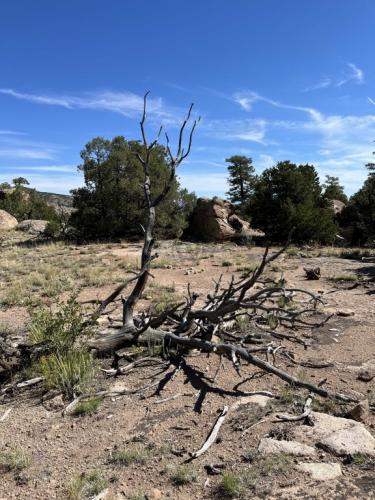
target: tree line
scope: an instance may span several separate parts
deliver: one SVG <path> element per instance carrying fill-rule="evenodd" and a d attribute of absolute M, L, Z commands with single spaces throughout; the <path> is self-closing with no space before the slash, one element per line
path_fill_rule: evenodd
<path fill-rule="evenodd" d="M 295 243 L 317 242 L 323 244 L 331 244 L 338 240 L 338 235 L 345 238 L 347 243 L 355 246 L 374 245 L 375 233 L 375 163 L 367 164 L 368 176 L 361 189 L 348 199 L 337 177 L 327 175 L 324 184 L 320 182 L 317 171 L 313 165 L 305 164 L 298 165 L 288 161 L 283 161 L 257 175 L 251 158 L 244 156 L 233 156 L 227 159 L 229 176 L 229 186 L 228 197 L 243 217 L 250 221 L 253 227 L 263 230 L 272 243 L 284 242 L 291 229 L 294 228 L 293 239 Z M 337 200 L 345 204 L 341 212 L 336 214 L 333 208 L 333 200 Z"/>
<path fill-rule="evenodd" d="M 298 165 L 289 161 L 281 161 L 257 175 L 251 158 L 237 155 L 227 158 L 229 190 L 227 195 L 240 215 L 251 223 L 252 227 L 263 230 L 271 243 L 280 243 L 285 241 L 292 227 L 294 228 L 293 241 L 299 244 L 313 242 L 324 244 L 334 244 L 339 234 L 351 245 L 372 245 L 375 239 L 375 163 L 367 164 L 368 176 L 360 190 L 348 199 L 337 177 L 327 175 L 325 182 L 321 183 L 316 169 L 313 165 L 305 164 Z M 139 141 L 127 140 L 120 135 L 110 140 L 98 137 L 87 143 L 80 154 L 82 161 L 78 168 L 83 174 L 85 185 L 72 191 L 73 205 L 74 210 L 65 224 L 73 228 L 73 234 L 81 238 L 90 239 L 121 237 L 137 237 L 141 234 L 147 208 L 144 199 L 143 173 L 139 166 L 137 155 L 141 154 L 143 146 Z M 28 188 L 28 181 L 20 177 L 13 180 L 13 186 L 6 183 L 0 184 L 0 207 L 15 216 L 18 220 L 31 219 L 42 219 L 51 221 L 48 231 L 50 235 L 58 233 L 61 216 L 34 190 Z M 180 186 L 178 178 L 174 178 L 167 195 L 158 208 L 156 234 L 160 238 L 180 238 L 189 224 L 190 216 L 196 204 L 196 196 Z M 163 191 L 169 179 L 168 152 L 164 146 L 156 144 L 150 157 L 152 194 L 154 198 Z M 338 200 L 346 204 L 341 213 L 334 213 L 332 200 Z"/>

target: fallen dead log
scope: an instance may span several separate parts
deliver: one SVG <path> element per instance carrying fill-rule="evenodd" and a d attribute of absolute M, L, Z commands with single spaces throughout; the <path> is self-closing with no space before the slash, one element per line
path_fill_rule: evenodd
<path fill-rule="evenodd" d="M 214 353 L 218 355 L 223 355 L 232 361 L 234 352 L 235 357 L 245 361 L 265 371 L 277 376 L 286 382 L 296 387 L 300 387 L 326 398 L 330 398 L 350 402 L 358 402 L 358 399 L 347 395 L 331 392 L 313 384 L 300 380 L 294 376 L 278 368 L 250 352 L 243 347 L 237 345 L 226 343 L 221 343 L 215 344 L 209 341 L 193 337 L 181 337 L 172 333 L 159 330 L 150 329 L 138 336 L 136 331 L 127 329 L 125 334 L 124 331 L 114 333 L 115 339 L 119 335 L 123 342 L 127 341 L 128 345 L 143 344 L 147 345 L 151 339 L 154 341 L 170 342 L 172 345 L 195 349 L 207 353 Z M 98 339 L 92 345 L 99 347 L 102 340 Z M 102 339 L 106 348 L 108 347 L 108 339 Z"/>

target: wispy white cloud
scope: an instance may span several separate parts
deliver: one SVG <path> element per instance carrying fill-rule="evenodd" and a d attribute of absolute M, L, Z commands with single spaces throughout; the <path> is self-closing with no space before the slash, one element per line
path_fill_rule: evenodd
<path fill-rule="evenodd" d="M 203 120 L 201 127 L 201 133 L 202 133 L 216 139 L 223 140 L 237 140 L 253 142 L 263 144 L 264 142 L 266 130 L 266 121 L 262 119 L 248 119 L 244 120 Z"/>
<path fill-rule="evenodd" d="M 356 66 L 355 64 L 351 63 L 347 63 L 347 69 L 344 73 L 343 77 L 335 84 L 336 87 L 340 87 L 350 82 L 354 82 L 355 83 L 360 84 L 364 83 L 364 74 L 363 70 Z"/>
<path fill-rule="evenodd" d="M 373 98 L 368 97 L 368 101 L 372 104 L 375 105 L 375 100 L 371 99 Z"/>
<path fill-rule="evenodd" d="M 25 133 L 16 131 L 6 130 L 0 130 L 0 135 L 11 136 L 19 136 L 26 135 Z"/>
<path fill-rule="evenodd" d="M 114 91 L 108 91 L 88 92 L 81 95 L 60 95 L 44 94 L 26 93 L 8 88 L 0 88 L 0 94 L 37 104 L 62 107 L 69 110 L 78 109 L 86 109 L 108 111 L 118 113 L 130 118 L 139 118 L 143 110 L 143 96 L 138 95 L 131 92 L 125 91 L 118 92 Z M 154 98 L 149 96 L 147 104 L 147 109 L 148 115 L 152 118 L 156 118 L 162 122 L 169 125 L 174 125 L 178 123 L 187 111 L 179 108 L 167 107 L 161 97 Z"/>
<path fill-rule="evenodd" d="M 21 175 L 27 178 L 30 183 L 30 186 L 41 191 L 58 193 L 63 194 L 68 194 L 72 190 L 83 184 L 83 175 L 77 172 L 73 175 L 58 175 L 48 176 L 44 174 L 35 173 L 31 173 L 26 170 L 24 171 L 17 171 L 17 176 Z M 12 178 L 12 172 L 8 170 L 9 171 L 4 172 L 0 170 L 0 182 L 9 182 Z"/>
<path fill-rule="evenodd" d="M 23 147 L 15 148 L 0 148 L 0 157 L 8 159 L 20 159 L 43 160 L 51 160 L 55 159 L 55 153 L 51 151 L 45 150 L 35 149 L 21 148 Z"/>
<path fill-rule="evenodd" d="M 322 89 L 329 87 L 332 85 L 332 79 L 327 77 L 328 78 L 324 78 L 320 81 L 315 84 L 312 85 L 305 88 L 304 91 L 307 92 Z"/>
<path fill-rule="evenodd" d="M 51 144 L 34 141 L 23 136 L 25 135 L 16 133 L 14 134 L 0 134 L 0 157 L 12 160 L 13 159 L 47 160 L 55 160 L 57 156 L 58 146 Z"/>
<path fill-rule="evenodd" d="M 339 77 L 326 77 L 321 80 L 315 84 L 307 87 L 303 90 L 306 92 L 333 87 L 339 88 L 349 83 L 362 84 L 364 83 L 365 79 L 364 71 L 356 65 L 354 63 L 348 62 L 345 69 Z"/>

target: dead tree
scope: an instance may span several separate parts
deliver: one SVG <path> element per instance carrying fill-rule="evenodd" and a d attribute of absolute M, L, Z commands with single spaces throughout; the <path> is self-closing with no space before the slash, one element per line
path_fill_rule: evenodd
<path fill-rule="evenodd" d="M 90 343 L 98 353 L 108 353 L 127 346 L 157 341 L 168 343 L 183 350 L 193 348 L 201 351 L 227 357 L 232 363 L 234 368 L 239 371 L 241 363 L 245 362 L 275 375 L 287 382 L 324 397 L 332 397 L 347 401 L 356 400 L 348 396 L 332 393 L 320 387 L 301 380 L 275 366 L 276 354 L 286 349 L 283 345 L 275 345 L 275 341 L 285 340 L 305 343 L 298 336 L 298 329 L 310 329 L 326 322 L 329 318 L 325 318 L 321 321 L 309 321 L 310 316 L 317 314 L 317 305 L 321 302 L 321 298 L 306 290 L 287 287 L 284 280 L 274 283 L 262 281 L 262 276 L 268 264 L 278 258 L 286 247 L 272 254 L 266 249 L 258 267 L 237 280 L 233 276 L 229 284 L 223 284 L 221 279 L 216 283 L 213 291 L 203 300 L 188 287 L 186 301 L 171 308 L 154 317 L 135 314 L 135 308 L 144 291 L 150 276 L 150 268 L 153 257 L 155 220 L 157 207 L 167 195 L 175 178 L 177 168 L 189 154 L 197 121 L 193 121 L 188 136 L 186 150 L 183 146 L 185 130 L 191 118 L 192 104 L 179 131 L 176 154 L 172 154 L 169 138 L 165 135 L 170 175 L 163 191 L 153 198 L 151 187 L 151 154 L 160 136 L 161 129 L 156 140 L 149 143 L 146 136 L 145 127 L 148 93 L 144 98 L 144 108 L 140 125 L 144 151 L 137 156 L 144 173 L 144 193 L 148 214 L 145 228 L 140 271 L 121 285 L 106 299 L 102 302 L 93 316 L 95 320 L 113 300 L 134 280 L 135 284 L 127 298 L 123 300 L 123 327 L 114 332 L 109 327 Z M 241 317 L 249 322 L 249 332 L 241 333 L 238 327 Z M 251 348 L 245 346 L 252 343 L 261 344 Z M 267 360 L 259 357 L 263 352 Z M 274 363 L 268 362 L 271 354 Z"/>

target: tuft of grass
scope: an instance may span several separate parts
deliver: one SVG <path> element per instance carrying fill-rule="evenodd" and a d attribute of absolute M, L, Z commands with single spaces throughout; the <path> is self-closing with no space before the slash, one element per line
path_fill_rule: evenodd
<path fill-rule="evenodd" d="M 83 415 L 91 414 L 97 411 L 102 401 L 102 398 L 98 397 L 94 397 L 89 399 L 81 401 L 76 405 L 73 411 L 73 414 L 78 416 Z"/>
<path fill-rule="evenodd" d="M 258 263 L 254 262 L 249 262 L 245 264 L 242 263 L 242 262 L 238 262 L 237 265 L 236 271 L 239 272 L 248 273 L 252 272 L 258 267 Z"/>
<path fill-rule="evenodd" d="M 132 464 L 143 464 L 149 459 L 155 456 L 155 450 L 147 447 L 139 443 L 131 444 L 128 448 L 117 450 L 112 453 L 111 462 L 114 464 L 124 466 L 128 466 Z"/>
<path fill-rule="evenodd" d="M 82 500 L 89 499 L 96 496 L 108 486 L 108 481 L 100 470 L 96 470 L 89 473 L 85 473 L 73 478 L 68 484 L 66 488 L 66 495 L 68 500 Z"/>
<path fill-rule="evenodd" d="M 262 477 L 266 476 L 283 474 L 284 475 L 288 474 L 292 466 L 293 462 L 292 458 L 288 455 L 284 453 L 281 453 L 273 455 L 271 454 L 261 458 L 257 466 L 259 469 L 259 473 Z"/>
<path fill-rule="evenodd" d="M 188 484 L 192 482 L 196 479 L 197 475 L 197 474 L 195 470 L 192 466 L 187 464 L 185 464 L 178 466 L 172 473 L 171 478 L 174 484 L 177 485 L 183 485 Z"/>
<path fill-rule="evenodd" d="M 158 285 L 154 283 L 151 283 L 146 291 L 145 296 L 148 297 L 151 303 L 151 312 L 155 314 L 159 314 L 165 310 L 172 307 L 177 304 L 183 301 L 183 299 L 180 295 L 176 293 L 175 285 L 166 286 L 162 285 Z"/>
<path fill-rule="evenodd" d="M 300 249 L 296 247 L 291 246 L 286 249 L 286 254 L 290 257 L 298 256 L 300 252 Z"/>
<path fill-rule="evenodd" d="M 81 349 L 82 350 L 69 351 L 62 354 L 53 354 L 42 358 L 35 366 L 36 371 L 40 373 L 44 378 L 46 384 L 49 388 L 61 391 L 67 398 L 72 399 L 76 393 L 81 393 L 89 387 L 92 382 L 94 375 L 94 363 L 91 353 Z"/>
<path fill-rule="evenodd" d="M 31 463 L 31 460 L 29 456 L 25 454 L 22 450 L 18 449 L 13 449 L 13 450 L 0 453 L 0 469 L 6 472 L 13 471 L 19 472 L 29 467 Z"/>
<path fill-rule="evenodd" d="M 371 457 L 368 455 L 360 453 L 356 453 L 352 455 L 352 464 L 361 467 L 365 467 L 365 468 L 369 467 L 373 468 L 375 465 L 375 458 Z"/>
<path fill-rule="evenodd" d="M 233 498 L 241 495 L 243 491 L 244 487 L 243 482 L 240 475 L 234 472 L 230 471 L 225 471 L 222 475 L 220 482 L 218 486 L 218 492 L 222 497 L 227 498 Z"/>

